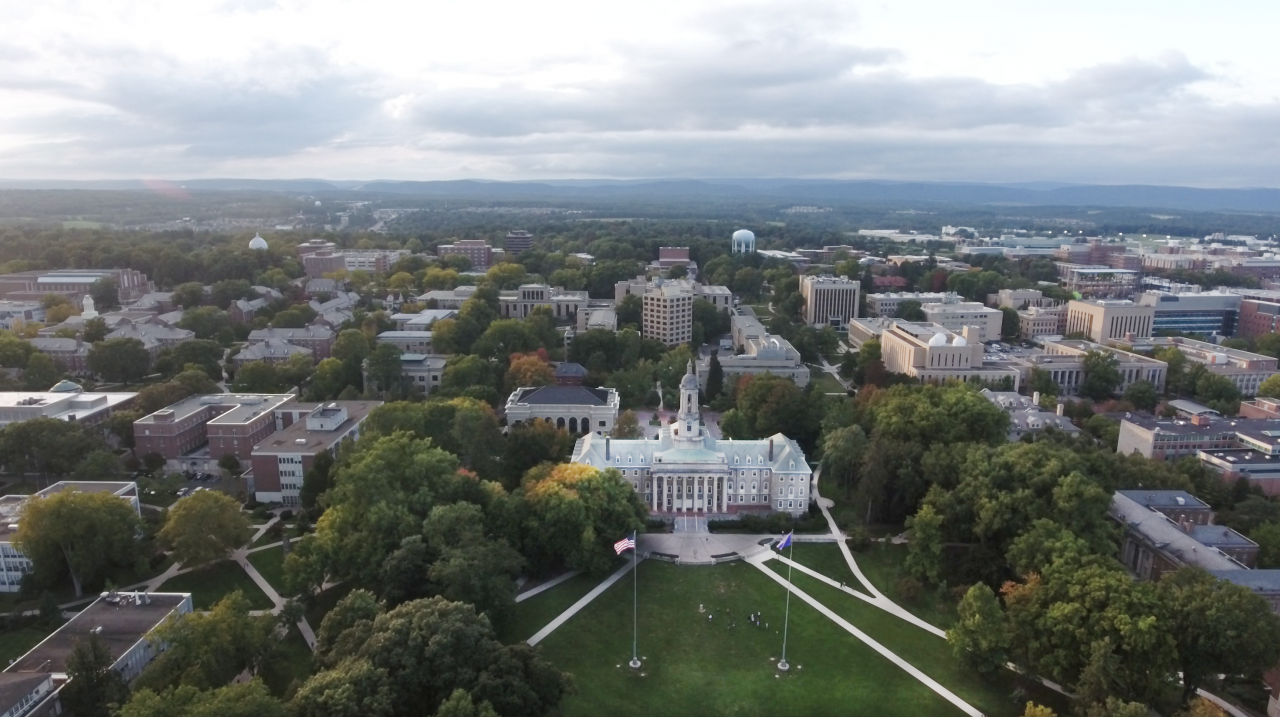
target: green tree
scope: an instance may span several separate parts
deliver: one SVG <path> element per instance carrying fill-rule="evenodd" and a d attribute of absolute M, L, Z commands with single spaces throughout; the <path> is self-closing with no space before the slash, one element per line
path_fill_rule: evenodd
<path fill-rule="evenodd" d="M 31 560 L 36 579 L 46 585 L 52 584 L 57 575 L 69 573 L 73 583 L 75 596 L 80 597 L 86 584 L 95 584 L 112 567 L 133 566 L 137 551 L 136 532 L 140 524 L 137 514 L 129 503 L 109 493 L 87 493 L 63 491 L 44 498 L 29 500 L 23 505 L 15 542 L 20 550 Z"/>
<path fill-rule="evenodd" d="M 510 488 L 515 488 L 529 469 L 544 463 L 558 464 L 567 461 L 575 440 L 564 428 L 558 428 L 550 422 L 536 418 L 509 428 L 503 455 L 503 483 Z"/>
<path fill-rule="evenodd" d="M 508 534 L 536 573 L 543 573 L 555 567 L 566 567 L 601 574 L 610 570 L 616 557 L 612 545 L 619 536 L 643 529 L 647 511 L 633 487 L 623 479 L 616 469 L 599 470 L 584 464 L 562 464 L 553 467 L 545 466 L 531 471 L 523 486 L 511 495 L 522 508 L 524 525 L 514 536 Z"/>
<path fill-rule="evenodd" d="M 911 538 L 908 544 L 908 554 L 904 567 L 914 576 L 926 582 L 935 584 L 940 581 L 942 570 L 943 528 L 943 517 L 930 504 L 922 505 L 918 512 L 907 521 L 907 527 Z"/>
<path fill-rule="evenodd" d="M 1267 602 L 1248 588 L 1220 579 L 1196 568 L 1184 568 L 1164 575 L 1156 587 L 1168 613 L 1166 620 L 1175 639 L 1179 669 L 1183 678 L 1183 702 L 1189 701 L 1210 676 L 1220 674 L 1239 675 L 1258 674 L 1272 667 L 1280 658 L 1280 619 L 1271 610 Z"/>
<path fill-rule="evenodd" d="M 1123 400 L 1133 404 L 1135 408 L 1145 411 L 1150 411 L 1154 409 L 1159 400 L 1159 396 L 1156 387 L 1148 381 L 1143 380 L 1132 383 L 1123 393 Z"/>
<path fill-rule="evenodd" d="M 1205 372 L 1194 384 L 1195 399 L 1227 416 L 1235 415 L 1239 409 L 1241 394 L 1233 381 L 1225 376 Z"/>
<path fill-rule="evenodd" d="M 100 481 L 117 479 L 120 469 L 120 459 L 112 452 L 105 450 L 97 450 L 88 454 L 73 470 L 73 479 L 79 481 Z"/>
<path fill-rule="evenodd" d="M 1006 340 L 1012 340 L 1017 338 L 1021 332 L 1020 317 L 1015 309 L 1008 307 L 1002 307 L 1002 325 L 1001 329 L 1002 337 Z"/>
<path fill-rule="evenodd" d="M 155 629 L 151 639 L 167 648 L 143 671 L 134 688 L 158 690 L 173 686 L 184 685 L 206 690 L 226 684 L 242 672 L 257 673 L 269 659 L 276 646 L 276 620 L 270 615 L 250 616 L 250 604 L 240 591 L 236 591 L 216 603 L 208 613 L 190 613 L 164 623 Z"/>
<path fill-rule="evenodd" d="M 111 277 L 104 277 L 97 280 L 90 285 L 89 293 L 93 298 L 96 309 L 100 311 L 112 309 L 119 306 L 118 285 L 115 279 Z"/>
<path fill-rule="evenodd" d="M 960 660 L 980 673 L 989 673 L 1002 668 L 1008 659 L 1009 635 L 1003 612 L 995 595 L 989 587 L 982 583 L 977 583 L 968 590 L 957 607 L 958 621 L 947 631 L 947 640 Z"/>
<path fill-rule="evenodd" d="M 301 506 L 309 511 L 314 510 L 319 504 L 319 498 L 333 486 L 333 479 L 334 461 L 332 455 L 325 450 L 315 456 L 310 467 L 304 473 L 303 482 L 299 495 L 299 502 Z"/>
<path fill-rule="evenodd" d="M 27 363 L 23 375 L 24 387 L 30 391 L 46 391 L 55 384 L 62 373 L 53 358 L 46 354 L 40 353 L 33 353 Z"/>
<path fill-rule="evenodd" d="M 642 302 L 640 296 L 633 294 L 628 294 L 615 307 L 618 327 L 632 326 L 638 329 L 641 327 L 641 320 Z"/>
<path fill-rule="evenodd" d="M 644 434 L 643 430 L 639 424 L 636 414 L 632 410 L 628 409 L 620 414 L 615 424 L 612 434 L 613 437 L 623 439 L 634 439 L 643 438 Z"/>
<path fill-rule="evenodd" d="M 42 417 L 9 424 L 0 430 L 0 462 L 13 474 L 38 473 L 45 479 L 69 474 L 90 454 L 102 448 L 101 441 L 87 433 L 78 423 Z"/>
<path fill-rule="evenodd" d="M 107 381 L 128 384 L 132 381 L 136 381 L 146 376 L 150 367 L 150 355 L 139 339 L 129 338 L 117 338 L 101 341 L 90 348 L 87 359 L 90 370 Z"/>
<path fill-rule="evenodd" d="M 922 309 L 922 303 L 916 300 L 904 300 L 899 305 L 892 318 L 897 318 L 909 321 L 925 321 L 926 317 Z"/>
<path fill-rule="evenodd" d="M 129 690 L 121 674 L 112 668 L 115 660 L 108 648 L 96 634 L 91 634 L 85 638 L 77 638 L 66 661 L 66 672 L 69 680 L 59 693 L 59 699 L 64 709 L 77 717 L 111 717 L 114 705 L 123 705 L 129 698 Z"/>
<path fill-rule="evenodd" d="M 1081 394 L 1096 401 L 1106 400 L 1112 398 L 1116 389 L 1122 383 L 1122 377 L 1119 370 L 1119 360 L 1113 353 L 1102 351 L 1092 350 L 1086 353 L 1083 362 L 1083 379 L 1080 389 Z"/>
<path fill-rule="evenodd" d="M 223 328 L 230 328 L 230 320 L 225 311 L 215 306 L 201 306 L 193 309 L 186 310 L 178 323 L 179 327 L 192 331 L 197 339 L 212 339 L 218 336 Z"/>
<path fill-rule="evenodd" d="M 718 359 L 717 353 L 713 352 L 710 358 L 704 393 L 705 400 L 708 404 L 719 397 L 723 389 L 724 377 L 723 369 Z"/>
<path fill-rule="evenodd" d="M 1280 333 L 1273 332 L 1259 336 L 1255 340 L 1255 351 L 1268 356 L 1276 357 L 1280 357 Z"/>
<path fill-rule="evenodd" d="M 244 683 L 236 683 L 205 691 L 184 685 L 158 693 L 149 689 L 141 689 L 118 712 L 116 717 L 284 717 L 288 714 L 285 704 L 273 697 L 260 679 L 256 678 Z"/>
<path fill-rule="evenodd" d="M 215 341 L 196 339 L 181 342 L 176 346 L 162 351 L 156 362 L 156 370 L 169 375 L 175 375 L 184 371 L 191 365 L 197 366 L 208 375 L 211 381 L 221 381 L 223 374 L 221 363 L 226 350 Z"/>
<path fill-rule="evenodd" d="M 227 557 L 234 549 L 245 543 L 249 522 L 235 499 L 216 491 L 199 491 L 177 501 L 167 512 L 165 523 L 158 535 L 159 539 L 185 567 L 194 567 Z"/>
<path fill-rule="evenodd" d="M 500 319 L 492 322 L 474 343 L 471 352 L 485 359 L 505 359 L 515 353 L 524 353 L 534 351 L 544 347 L 528 324 L 518 319 Z"/>
<path fill-rule="evenodd" d="M 1280 374 L 1276 374 L 1266 379 L 1258 388 L 1257 395 L 1261 397 L 1280 397 Z"/>
<path fill-rule="evenodd" d="M 524 566 L 524 559 L 503 539 L 485 535 L 485 517 L 480 507 L 471 503 L 459 502 L 434 507 L 423 526 L 423 537 L 438 556 L 431 566 L 427 576 L 439 595 L 447 599 L 474 605 L 477 611 L 487 615 L 496 626 L 502 624 L 515 603 L 516 585 L 515 580 Z"/>
<path fill-rule="evenodd" d="M 285 388 L 275 364 L 267 361 L 254 361 L 243 364 L 236 372 L 234 382 L 232 386 L 233 391 L 241 393 L 255 393 L 270 394 L 283 393 Z"/>
<path fill-rule="evenodd" d="M 305 393 L 307 401 L 323 401 L 332 400 L 349 385 L 348 380 L 349 373 L 343 362 L 335 358 L 328 358 L 321 361 L 316 367 Z"/>
<path fill-rule="evenodd" d="M 108 328 L 104 319 L 100 317 L 95 317 L 85 322 L 83 336 L 83 340 L 88 343 L 95 343 L 104 340 L 108 332 Z"/>
<path fill-rule="evenodd" d="M 483 700 L 477 705 L 469 693 L 461 689 L 456 689 L 440 706 L 434 717 L 498 717 L 498 713 L 494 711 L 491 704 Z"/>
<path fill-rule="evenodd" d="M 824 437 L 822 465 L 823 476 L 844 487 L 846 498 L 851 496 L 860 476 L 860 469 L 869 445 L 865 431 L 859 426 L 853 425 L 829 431 Z"/>
<path fill-rule="evenodd" d="M 184 309 L 191 309 L 199 306 L 203 303 L 204 297 L 204 287 L 198 282 L 188 282 L 176 286 L 173 292 L 172 301 L 177 305 Z"/>

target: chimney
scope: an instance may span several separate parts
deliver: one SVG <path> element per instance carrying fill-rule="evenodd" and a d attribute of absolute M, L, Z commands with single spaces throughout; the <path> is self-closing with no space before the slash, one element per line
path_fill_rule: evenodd
<path fill-rule="evenodd" d="M 1064 415 L 1065 404 L 1063 402 L 1059 402 L 1056 407 L 1056 415 L 1060 416 Z"/>
<path fill-rule="evenodd" d="M 773 438 L 769 438 L 768 460 L 772 463 L 774 456 L 774 442 Z"/>
<path fill-rule="evenodd" d="M 1040 393 L 1037 391 L 1033 392 L 1032 401 L 1034 405 L 1038 406 L 1040 403 Z"/>
<path fill-rule="evenodd" d="M 610 459 L 610 437 L 606 435 L 605 440 L 605 457 L 606 461 Z"/>

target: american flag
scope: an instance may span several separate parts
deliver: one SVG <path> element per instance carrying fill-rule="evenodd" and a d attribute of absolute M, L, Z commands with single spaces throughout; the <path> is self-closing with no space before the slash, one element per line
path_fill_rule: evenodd
<path fill-rule="evenodd" d="M 623 552 L 629 549 L 635 549 L 636 545 L 635 541 L 633 537 L 627 537 L 617 542 L 616 542 L 614 546 L 616 553 L 620 555 Z"/>

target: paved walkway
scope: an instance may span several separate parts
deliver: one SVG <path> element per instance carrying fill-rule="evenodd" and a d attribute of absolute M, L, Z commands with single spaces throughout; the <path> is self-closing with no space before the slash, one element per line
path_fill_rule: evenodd
<path fill-rule="evenodd" d="M 568 620 L 611 586 L 627 573 L 635 568 L 642 557 L 637 557 L 633 549 L 631 561 L 603 581 L 591 591 L 545 626 L 526 641 L 531 646 L 536 645 L 561 625 Z"/>
<path fill-rule="evenodd" d="M 911 664 L 858 629 L 817 600 L 784 579 L 781 575 L 765 566 L 764 563 L 778 556 L 771 552 L 754 556 L 747 561 L 795 595 L 859 640 L 924 684 L 936 693 L 956 706 L 971 717 L 983 717 L 983 713 L 922 672 Z"/>
<path fill-rule="evenodd" d="M 638 547 L 642 554 L 649 556 L 653 553 L 659 553 L 681 565 L 713 565 L 728 559 L 748 556 L 767 551 L 767 545 L 760 545 L 761 540 L 772 540 L 778 537 L 769 535 L 725 534 L 698 532 L 677 532 L 671 533 L 640 534 Z M 718 559 L 711 556 L 725 556 Z"/>
<path fill-rule="evenodd" d="M 574 570 L 565 573 L 553 579 L 541 583 L 523 592 L 519 592 L 514 601 L 518 603 L 563 583 L 581 574 L 582 570 Z"/>

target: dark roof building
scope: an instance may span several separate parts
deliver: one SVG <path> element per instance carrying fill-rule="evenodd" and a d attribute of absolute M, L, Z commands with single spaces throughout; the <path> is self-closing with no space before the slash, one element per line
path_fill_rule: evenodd
<path fill-rule="evenodd" d="M 574 385 L 581 385 L 587 374 L 587 370 L 581 364 L 570 362 L 563 362 L 556 367 L 554 372 L 556 383 L 563 386 Z"/>
<path fill-rule="evenodd" d="M 509 425 L 517 425 L 527 421 L 539 419 L 545 420 L 572 433 L 598 432 L 604 434 L 611 432 L 617 417 L 620 403 L 617 391 L 612 388 L 590 388 L 575 384 L 534 387 L 521 387 L 512 392 L 505 405 L 505 414 Z"/>

